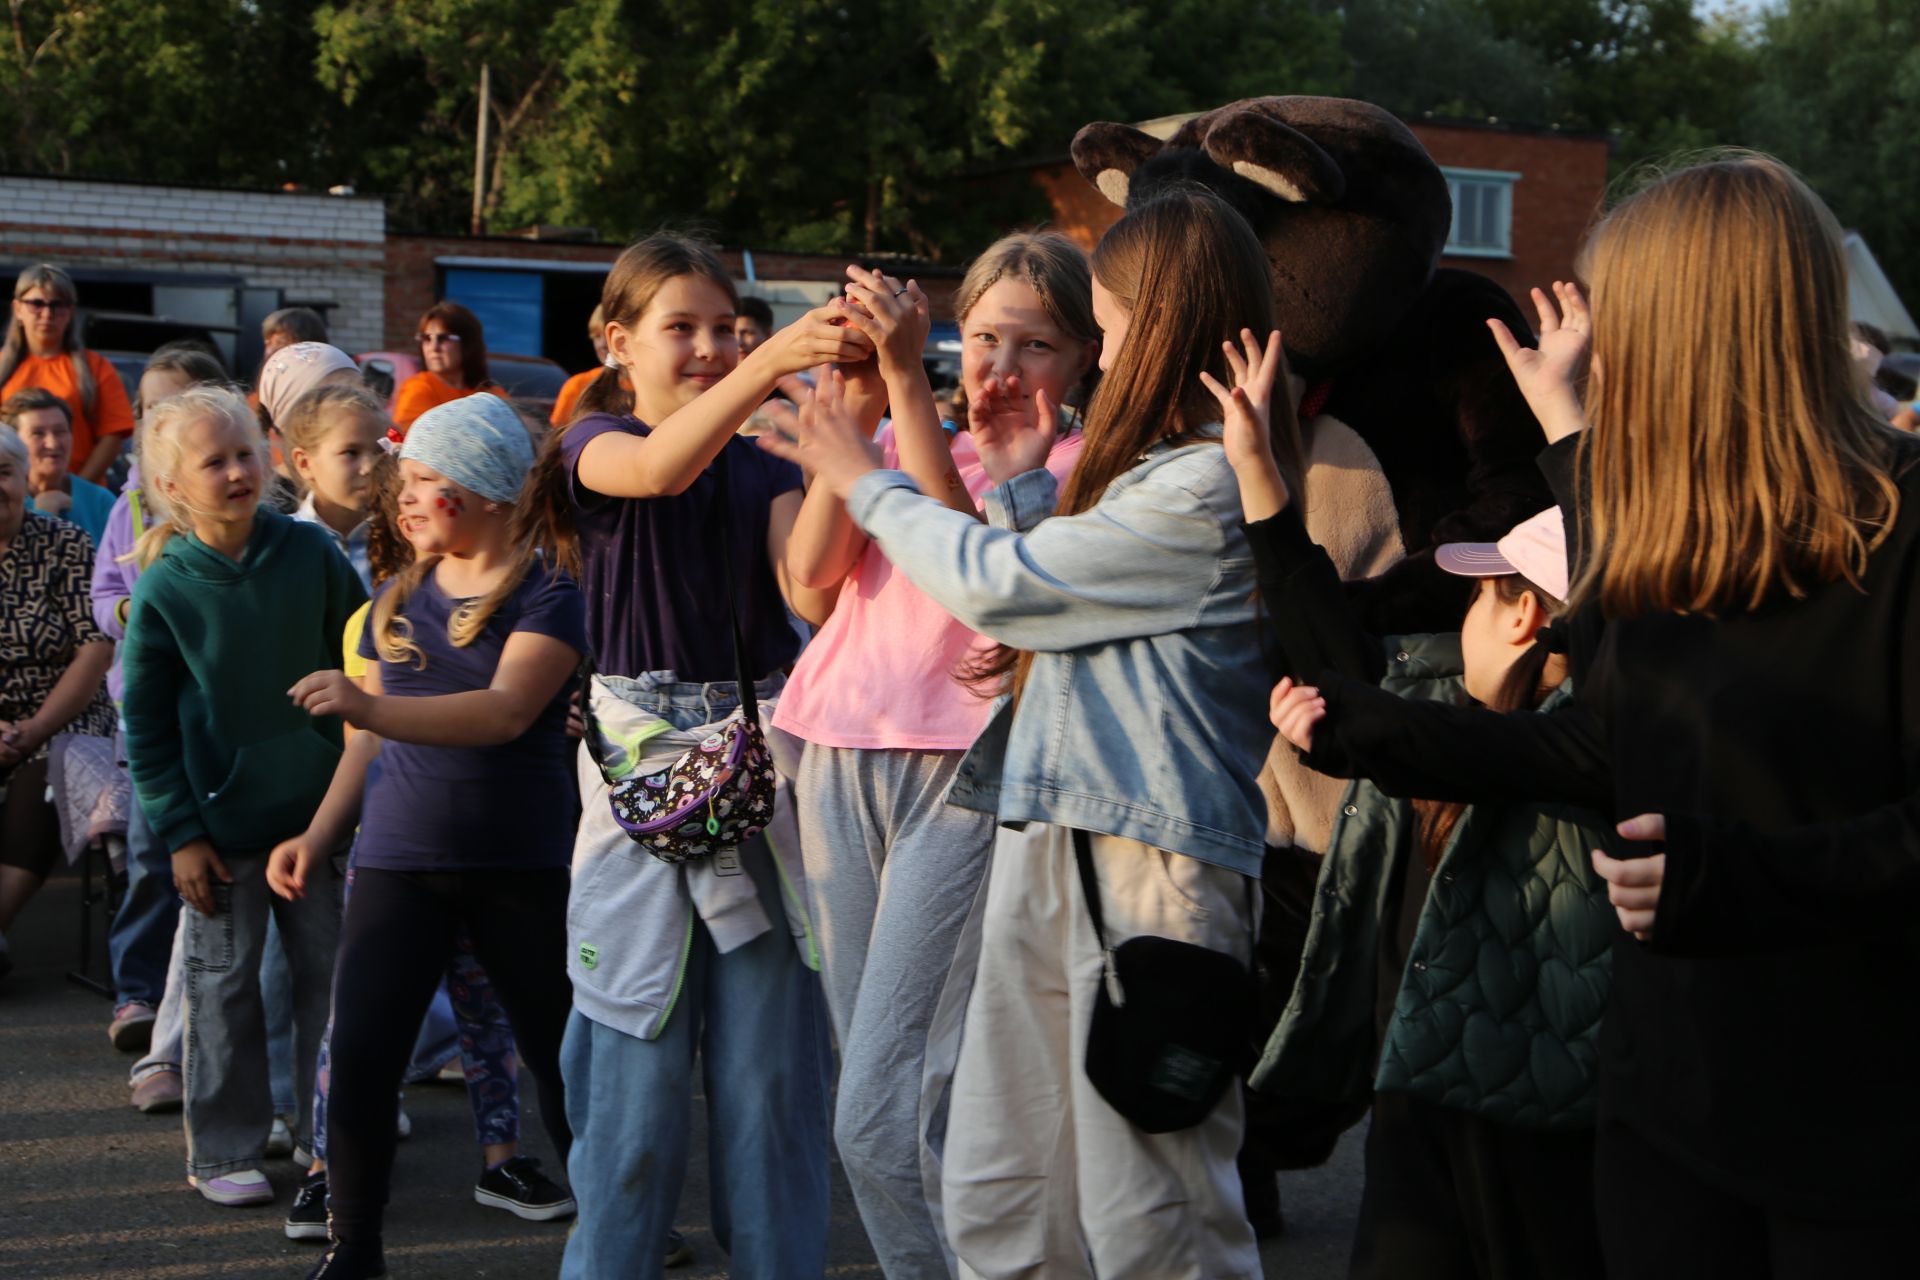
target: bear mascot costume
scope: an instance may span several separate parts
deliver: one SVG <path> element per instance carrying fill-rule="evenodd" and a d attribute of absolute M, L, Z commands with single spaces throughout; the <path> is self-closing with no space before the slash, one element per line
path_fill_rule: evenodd
<path fill-rule="evenodd" d="M 1353 601 L 1369 631 L 1382 635 L 1458 631 L 1470 598 L 1468 584 L 1437 569 L 1432 548 L 1445 541 L 1492 541 L 1553 501 L 1534 461 L 1545 442 L 1485 325 L 1494 316 L 1525 341 L 1531 329 L 1507 292 L 1484 276 L 1438 266 L 1453 215 L 1446 178 L 1410 130 L 1389 112 L 1359 101 L 1317 97 L 1267 97 L 1236 102 L 1189 118 L 1165 141 L 1123 123 L 1090 123 L 1075 136 L 1071 153 L 1078 171 L 1113 203 L 1128 207 L 1172 185 L 1202 184 L 1236 207 L 1263 241 L 1271 266 L 1276 315 L 1293 374 L 1308 465 L 1306 526 L 1352 586 Z M 1290 993 L 1311 912 L 1315 878 L 1345 783 L 1309 773 L 1280 740 L 1262 776 L 1271 814 L 1260 956 L 1266 1026 L 1276 1020 Z M 1324 1161 L 1339 1133 L 1365 1112 L 1363 1106 L 1255 1096 L 1242 1163 L 1250 1216 L 1265 1235 L 1279 1228 L 1272 1169 L 1307 1167 Z"/>

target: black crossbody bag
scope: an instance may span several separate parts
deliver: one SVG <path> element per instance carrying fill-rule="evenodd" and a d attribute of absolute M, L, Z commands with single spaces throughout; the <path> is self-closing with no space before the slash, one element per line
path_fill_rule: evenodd
<path fill-rule="evenodd" d="M 1077 830 L 1072 834 L 1082 887 L 1105 962 L 1086 1042 L 1085 1073 L 1097 1092 L 1132 1125 L 1148 1133 L 1172 1132 L 1197 1125 L 1210 1114 L 1228 1087 L 1251 1065 L 1250 1025 L 1256 1002 L 1255 980 L 1248 967 L 1231 956 L 1189 943 L 1144 934 L 1112 947 L 1107 940 L 1088 832 Z"/>

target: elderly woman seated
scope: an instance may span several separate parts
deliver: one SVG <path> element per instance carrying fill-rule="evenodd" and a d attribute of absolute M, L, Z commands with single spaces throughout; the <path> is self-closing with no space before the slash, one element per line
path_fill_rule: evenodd
<path fill-rule="evenodd" d="M 37 892 L 61 851 L 58 816 L 47 798 L 48 744 L 57 732 L 72 731 L 111 735 L 116 717 L 103 685 L 114 645 L 98 628 L 90 611 L 89 582 L 94 554 L 92 541 L 78 527 L 28 509 L 29 449 L 12 431 L 0 431 L 0 794 L 0 977 L 12 967 L 4 937 L 29 899 Z"/>
<path fill-rule="evenodd" d="M 67 470 L 74 439 L 72 411 L 65 401 L 53 393 L 38 387 L 14 393 L 0 404 L 0 424 L 12 430 L 27 447 L 29 458 L 28 475 L 29 509 L 45 515 L 59 517 L 79 526 L 97 546 L 101 539 L 115 500 L 112 491 Z"/>

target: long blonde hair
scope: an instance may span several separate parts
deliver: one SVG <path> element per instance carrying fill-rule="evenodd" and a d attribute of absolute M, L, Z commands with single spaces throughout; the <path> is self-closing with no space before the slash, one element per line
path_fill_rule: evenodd
<path fill-rule="evenodd" d="M 77 309 L 77 291 L 71 278 L 63 269 L 44 263 L 26 267 L 16 279 L 12 296 L 18 302 L 32 289 L 39 288 L 53 295 L 55 299 Z M 84 416 L 91 420 L 97 408 L 98 388 L 90 365 L 76 338 L 76 315 L 70 315 L 62 340 L 62 347 L 71 362 Z M 5 385 L 28 355 L 29 349 L 24 327 L 16 320 L 10 319 L 4 343 L 0 343 L 0 385 Z"/>
<path fill-rule="evenodd" d="M 1887 535 L 1899 498 L 1889 471 L 1896 436 L 1867 405 L 1850 357 L 1848 295 L 1841 231 L 1830 211 L 1789 167 L 1768 156 L 1742 151 L 1669 173 L 1612 210 L 1591 236 L 1582 258 L 1592 294 L 1594 376 L 1581 461 L 1591 487 L 1585 563 L 1570 593 L 1572 607 L 1595 599 L 1610 617 L 1668 610 L 1709 614 L 1753 608 L 1779 593 L 1794 598 L 1842 578 L 1858 587 L 1869 553 Z"/>
<path fill-rule="evenodd" d="M 264 490 L 267 474 L 267 446 L 258 422 L 242 397 L 225 387 L 205 385 L 191 387 L 156 404 L 140 426 L 139 451 L 144 498 L 153 520 L 137 540 L 130 556 L 144 571 L 158 559 L 170 537 L 191 530 L 193 516 L 210 514 L 196 511 L 176 494 L 167 494 L 168 484 L 179 473 L 183 461 L 180 435 L 191 423 L 211 419 L 238 428 L 248 435 L 254 447 L 254 464 L 259 476 L 259 487 Z"/>
<path fill-rule="evenodd" d="M 426 668 L 426 654 L 414 640 L 410 621 L 399 612 L 444 558 L 436 554 L 414 562 L 395 576 L 391 586 L 374 602 L 370 623 L 376 651 L 383 660 L 396 664 L 411 663 L 417 670 Z M 531 543 L 522 540 L 515 549 L 515 558 L 504 578 L 483 597 L 460 603 L 450 614 L 446 628 L 453 646 L 466 648 L 483 632 L 493 615 L 523 583 L 538 554 Z"/>

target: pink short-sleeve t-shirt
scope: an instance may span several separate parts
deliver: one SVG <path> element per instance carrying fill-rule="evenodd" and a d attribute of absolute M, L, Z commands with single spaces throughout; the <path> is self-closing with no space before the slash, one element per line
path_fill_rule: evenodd
<path fill-rule="evenodd" d="M 868 749 L 961 750 L 971 747 L 985 725 L 993 704 L 955 677 L 974 657 L 992 650 L 993 642 L 964 627 L 919 590 L 870 542 L 843 585 L 832 616 L 800 656 L 776 709 L 774 725 L 802 739 L 825 746 Z M 969 436 L 964 432 L 953 438 L 952 457 L 964 484 L 977 502 L 992 486 Z M 1079 456 L 1082 440 L 1077 432 L 1056 442 L 1046 466 L 1063 485 Z M 898 463 L 890 425 L 877 436 L 889 467 Z"/>

